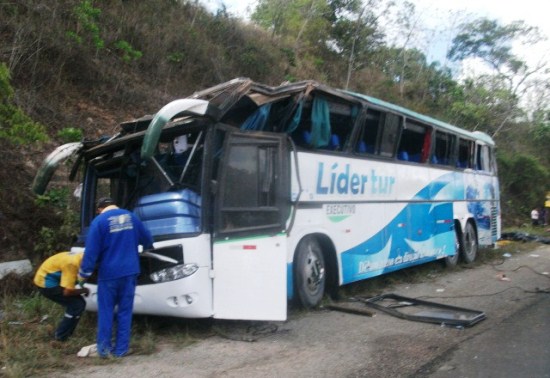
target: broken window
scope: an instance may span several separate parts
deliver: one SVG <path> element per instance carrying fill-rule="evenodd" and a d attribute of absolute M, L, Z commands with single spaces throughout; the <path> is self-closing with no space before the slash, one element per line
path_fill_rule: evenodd
<path fill-rule="evenodd" d="M 423 163 L 426 162 L 429 154 L 431 141 L 431 128 L 416 122 L 407 121 L 402 131 L 398 149 L 398 153 L 397 157 L 399 160 Z"/>

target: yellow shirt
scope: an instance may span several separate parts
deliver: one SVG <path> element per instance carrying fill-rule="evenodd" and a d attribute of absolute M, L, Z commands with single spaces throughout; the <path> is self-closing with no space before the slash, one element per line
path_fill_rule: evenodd
<path fill-rule="evenodd" d="M 78 272 L 83 256 L 83 252 L 60 252 L 50 257 L 44 261 L 35 274 L 34 281 L 35 285 L 42 288 L 48 288 L 60 286 L 64 288 L 74 289 L 77 281 Z"/>

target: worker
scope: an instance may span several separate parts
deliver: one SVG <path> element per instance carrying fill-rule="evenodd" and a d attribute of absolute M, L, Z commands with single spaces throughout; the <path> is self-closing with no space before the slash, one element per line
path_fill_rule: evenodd
<path fill-rule="evenodd" d="M 151 248 L 153 243 L 152 236 L 139 219 L 130 211 L 117 207 L 115 201 L 111 198 L 100 198 L 97 204 L 97 210 L 99 214 L 91 223 L 86 240 L 86 246 L 83 260 L 79 273 L 79 279 L 86 280 L 93 272 L 97 265 L 98 273 L 98 316 L 97 351 L 100 357 L 121 357 L 127 354 L 129 349 L 134 298 L 137 280 L 140 270 L 138 246 L 141 244 L 144 248 Z M 115 317 L 115 307 L 117 308 L 116 315 L 117 324 L 115 342 L 112 346 L 113 321 Z"/>
<path fill-rule="evenodd" d="M 77 277 L 83 256 L 83 252 L 60 252 L 46 259 L 38 269 L 34 277 L 34 282 L 43 296 L 61 305 L 65 308 L 65 312 L 55 332 L 54 337 L 56 340 L 63 341 L 67 340 L 73 333 L 86 306 L 86 302 L 81 295 L 89 295 L 89 289 L 84 287 L 76 289 Z"/>

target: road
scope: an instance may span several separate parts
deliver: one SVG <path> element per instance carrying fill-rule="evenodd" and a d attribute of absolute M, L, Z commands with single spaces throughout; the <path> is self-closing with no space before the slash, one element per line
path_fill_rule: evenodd
<path fill-rule="evenodd" d="M 436 270 L 423 279 L 379 288 L 383 293 L 392 293 L 483 311 L 487 318 L 471 327 L 461 329 L 400 319 L 376 310 L 374 318 L 323 309 L 312 311 L 291 311 L 288 321 L 279 323 L 215 322 L 214 326 L 221 330 L 219 334 L 183 348 L 165 345 L 152 355 L 131 355 L 114 364 L 83 362 L 74 356 L 78 374 L 89 378 L 106 376 L 133 377 L 403 377 L 432 377 L 436 378 L 457 377 L 550 377 L 550 323 L 550 294 L 536 291 L 550 288 L 550 246 L 543 245 L 529 251 L 515 252 L 500 261 L 446 271 Z M 66 372 L 65 377 L 73 377 L 75 372 Z M 251 338 L 254 342 L 236 341 Z"/>

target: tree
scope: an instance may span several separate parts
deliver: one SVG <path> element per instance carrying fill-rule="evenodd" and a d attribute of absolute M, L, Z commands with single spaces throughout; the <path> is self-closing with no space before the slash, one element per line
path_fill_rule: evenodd
<path fill-rule="evenodd" d="M 352 73 L 360 69 L 369 63 L 369 58 L 383 43 L 384 34 L 381 31 L 378 25 L 378 20 L 383 11 L 376 14 L 371 10 L 375 9 L 379 9 L 380 0 L 369 0 L 359 9 L 355 3 L 348 4 L 348 12 L 343 12 L 339 17 L 337 12 L 334 12 L 335 15 L 331 34 L 333 47 L 339 52 L 339 56 L 347 62 L 347 70 L 345 88 L 348 89 Z"/>
<path fill-rule="evenodd" d="M 5 64 L 0 63 L 0 139 L 16 145 L 22 145 L 47 140 L 47 136 L 44 127 L 31 119 L 18 107 L 13 102 L 14 92 L 9 82 L 10 78 L 9 71 Z M 5 143 L 2 144 L 6 147 Z"/>

